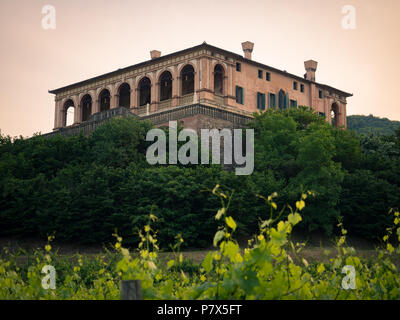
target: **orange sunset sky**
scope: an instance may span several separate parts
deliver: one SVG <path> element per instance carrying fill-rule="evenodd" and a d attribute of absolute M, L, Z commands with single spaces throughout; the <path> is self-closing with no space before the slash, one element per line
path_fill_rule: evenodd
<path fill-rule="evenodd" d="M 167 54 L 205 42 L 242 55 L 241 43 L 248 40 L 254 42 L 253 60 L 301 76 L 305 73 L 304 61 L 310 59 L 318 60 L 317 81 L 354 94 L 348 101 L 348 114 L 370 114 L 400 121 L 400 104 L 398 100 L 400 65 L 400 0 L 248 0 L 244 1 L 232 0 L 156 0 L 148 1 L 126 0 L 0 0 L 1 77 L 0 124 L 1 133 L 13 136 L 30 136 L 34 133 L 52 131 L 54 123 L 54 96 L 47 91 L 150 59 L 149 51 L 155 49 Z M 46 30 L 42 28 L 42 8 L 46 4 L 56 8 L 56 30 Z M 351 30 L 342 29 L 342 8 L 346 4 L 356 8 L 356 28 Z"/>

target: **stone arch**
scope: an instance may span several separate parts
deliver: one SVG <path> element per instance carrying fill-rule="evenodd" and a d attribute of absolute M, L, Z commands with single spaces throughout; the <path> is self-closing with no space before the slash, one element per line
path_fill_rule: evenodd
<path fill-rule="evenodd" d="M 139 84 L 142 80 L 144 78 L 148 78 L 153 85 L 154 81 L 155 83 L 154 78 L 153 72 L 148 72 L 150 73 L 145 73 L 136 77 L 136 82 L 139 89 Z"/>
<path fill-rule="evenodd" d="M 111 101 L 111 93 L 109 89 L 102 89 L 99 94 L 99 98 L 100 112 L 105 111 L 110 109 Z"/>
<path fill-rule="evenodd" d="M 150 79 L 149 78 L 145 76 L 146 77 L 142 77 L 140 81 L 138 83 L 138 98 L 139 106 L 143 106 L 151 103 L 151 88 L 152 84 Z"/>
<path fill-rule="evenodd" d="M 75 121 L 75 118 L 76 106 L 72 98 L 69 98 L 64 101 L 62 106 L 63 116 L 63 127 L 73 125 Z"/>
<path fill-rule="evenodd" d="M 78 97 L 78 101 L 81 102 L 83 97 L 87 95 L 89 95 L 91 97 L 92 101 L 94 101 L 96 97 L 96 92 L 95 90 L 91 90 L 87 92 L 82 92 Z"/>
<path fill-rule="evenodd" d="M 225 63 L 222 61 L 216 60 L 212 60 L 211 65 L 211 70 L 214 70 L 217 65 L 220 65 L 222 68 L 225 75 L 227 74 L 228 67 L 227 67 L 226 63 Z"/>
<path fill-rule="evenodd" d="M 82 121 L 87 121 L 91 115 L 92 113 L 93 99 L 91 94 L 89 93 L 87 93 L 83 95 L 80 101 L 80 103 L 82 111 Z"/>
<path fill-rule="evenodd" d="M 223 95 L 224 93 L 224 83 L 225 71 L 224 67 L 220 64 L 219 63 L 215 65 L 213 70 L 214 86 L 214 93 L 219 95 Z"/>
<path fill-rule="evenodd" d="M 130 99 L 131 95 L 131 86 L 126 82 L 125 82 L 121 84 L 117 89 L 119 99 L 118 100 L 118 107 L 124 107 L 128 109 L 130 108 L 131 103 Z"/>
<path fill-rule="evenodd" d="M 196 72 L 196 66 L 193 62 L 187 61 L 189 62 L 182 63 L 178 65 L 177 75 L 181 75 L 182 71 L 185 67 L 189 65 L 193 67 L 195 74 Z"/>
<path fill-rule="evenodd" d="M 172 99 L 172 86 L 173 78 L 171 72 L 167 70 L 166 70 L 160 75 L 159 79 L 160 89 L 159 87 L 160 93 L 159 92 L 160 101 L 162 101 Z"/>
<path fill-rule="evenodd" d="M 337 127 L 341 126 L 340 125 L 340 116 L 339 118 L 340 112 L 340 108 L 338 103 L 337 102 L 333 102 L 331 106 L 331 120 L 332 126 Z"/>
<path fill-rule="evenodd" d="M 194 94 L 195 88 L 195 69 L 192 64 L 189 63 L 184 66 L 181 70 L 180 74 L 181 82 L 181 95 L 184 96 L 182 95 Z"/>

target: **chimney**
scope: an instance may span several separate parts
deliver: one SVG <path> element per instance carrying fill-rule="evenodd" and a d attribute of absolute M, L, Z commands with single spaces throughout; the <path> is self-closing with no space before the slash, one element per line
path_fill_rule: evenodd
<path fill-rule="evenodd" d="M 152 50 L 151 52 L 150 50 L 151 59 L 155 59 L 160 57 L 161 56 L 161 52 L 157 50 Z"/>
<path fill-rule="evenodd" d="M 247 41 L 242 43 L 242 48 L 244 52 L 244 57 L 247 59 L 251 60 L 251 55 L 254 47 L 254 43 Z"/>
<path fill-rule="evenodd" d="M 305 77 L 305 79 L 316 82 L 315 81 L 315 73 L 317 69 L 318 62 L 313 60 L 309 60 L 304 62 L 306 72 Z"/>

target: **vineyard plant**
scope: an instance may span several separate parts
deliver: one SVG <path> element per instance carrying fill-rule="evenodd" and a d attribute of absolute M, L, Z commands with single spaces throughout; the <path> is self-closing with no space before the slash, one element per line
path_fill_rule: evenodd
<path fill-rule="evenodd" d="M 291 239 L 292 229 L 302 223 L 302 213 L 308 200 L 314 196 L 313 192 L 304 192 L 294 206 L 287 205 L 278 209 L 276 192 L 267 197 L 258 196 L 264 201 L 269 214 L 269 219 L 259 221 L 259 232 L 248 244 L 247 248 L 240 248 L 235 238 L 238 226 L 230 214 L 229 207 L 234 196 L 233 192 L 223 192 L 218 184 L 211 192 L 221 203 L 221 208 L 214 214 L 219 226 L 213 241 L 215 249 L 208 252 L 204 260 L 198 265 L 191 264 L 183 258 L 180 248 L 185 240 L 178 234 L 173 249 L 175 258 L 165 261 L 159 258 L 160 251 L 156 231 L 152 227 L 158 218 L 150 211 L 147 222 L 139 232 L 140 242 L 136 250 L 124 248 L 123 240 L 118 234 L 114 234 L 115 240 L 114 248 L 102 255 L 66 257 L 58 255 L 51 247 L 53 236 L 49 236 L 48 243 L 43 250 L 38 250 L 32 253 L 25 252 L 11 253 L 4 249 L 0 263 L 0 299 L 67 299 L 106 299 L 116 300 L 121 299 L 120 286 L 122 280 L 141 280 L 143 299 L 198 299 L 203 300 L 226 299 L 258 299 L 262 300 L 279 299 L 311 299 L 334 300 L 359 299 L 400 299 L 400 276 L 394 262 L 400 253 L 400 247 L 393 244 L 400 240 L 400 214 L 395 209 L 391 211 L 393 226 L 387 229 L 383 239 L 384 247 L 378 250 L 376 259 L 363 259 L 357 256 L 356 250 L 348 246 L 346 241 L 347 231 L 339 218 L 338 226 L 341 235 L 336 239 L 336 256 L 327 263 L 306 261 L 300 254 L 305 243 L 294 243 Z M 42 268 L 47 265 L 55 266 L 56 274 L 56 288 L 44 289 Z M 355 277 L 353 282 L 348 272 L 349 266 L 353 269 Z"/>

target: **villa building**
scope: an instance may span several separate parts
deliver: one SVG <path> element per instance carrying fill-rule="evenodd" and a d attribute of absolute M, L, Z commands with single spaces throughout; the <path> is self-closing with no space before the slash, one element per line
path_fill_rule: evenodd
<path fill-rule="evenodd" d="M 253 113 L 271 108 L 288 108 L 302 105 L 311 107 L 325 117 L 327 121 L 338 127 L 346 128 L 346 118 L 347 98 L 353 95 L 316 81 L 317 61 L 309 60 L 304 63 L 306 72 L 303 78 L 252 60 L 253 43 L 247 41 L 242 44 L 244 56 L 212 46 L 206 43 L 163 56 L 159 50 L 150 51 L 151 59 L 147 61 L 79 82 L 49 92 L 55 95 L 55 110 L 54 131 L 59 131 L 67 127 L 67 110 L 74 107 L 73 124 L 68 127 L 81 126 L 95 118 L 100 119 L 102 113 L 112 114 L 112 109 L 125 108 L 140 118 L 152 120 L 156 126 L 162 126 L 173 120 L 180 121 L 184 127 L 196 129 L 242 126 L 251 119 Z"/>

